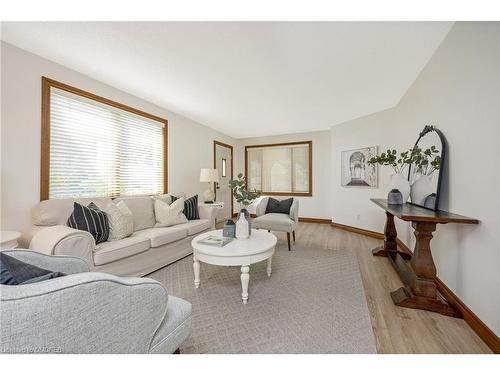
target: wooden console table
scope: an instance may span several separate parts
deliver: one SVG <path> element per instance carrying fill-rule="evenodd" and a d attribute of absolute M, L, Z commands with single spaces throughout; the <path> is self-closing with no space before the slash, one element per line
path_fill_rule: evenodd
<path fill-rule="evenodd" d="M 430 245 L 432 234 L 436 229 L 437 224 L 455 223 L 472 224 L 479 224 L 478 220 L 442 211 L 434 211 L 407 203 L 400 205 L 388 205 L 386 199 L 370 199 L 377 205 L 386 211 L 386 221 L 384 235 L 384 245 L 373 250 L 373 256 L 387 256 L 405 285 L 390 294 L 395 305 L 409 308 L 420 309 L 437 312 L 441 314 L 456 317 L 461 317 L 459 312 L 438 294 L 435 281 L 436 269 L 432 256 Z M 394 223 L 394 216 L 405 221 L 412 222 L 416 239 L 413 255 L 397 250 L 397 233 Z M 409 264 L 404 260 L 410 260 Z"/>

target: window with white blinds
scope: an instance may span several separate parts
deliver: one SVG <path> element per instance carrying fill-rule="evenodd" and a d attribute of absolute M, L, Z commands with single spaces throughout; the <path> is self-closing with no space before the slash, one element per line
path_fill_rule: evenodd
<path fill-rule="evenodd" d="M 166 122 L 161 122 L 54 87 L 50 87 L 50 129 L 49 181 L 48 198 L 89 197 L 114 197 L 124 195 L 159 194 L 164 192 L 165 152 Z"/>
<path fill-rule="evenodd" d="M 276 145 L 246 146 L 246 167 L 248 188 L 263 191 L 264 194 L 289 195 L 311 195 L 311 170 L 312 166 L 311 162 L 312 142 L 300 142 L 295 143 Z"/>

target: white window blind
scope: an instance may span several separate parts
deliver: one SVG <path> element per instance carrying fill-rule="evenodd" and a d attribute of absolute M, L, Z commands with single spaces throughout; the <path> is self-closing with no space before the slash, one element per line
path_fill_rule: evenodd
<path fill-rule="evenodd" d="M 163 193 L 164 155 L 164 123 L 141 116 L 52 87 L 50 95 L 50 163 L 49 198 L 88 197 L 151 194 Z"/>
<path fill-rule="evenodd" d="M 310 171 L 309 168 L 310 143 L 299 144 L 274 146 L 252 147 L 247 149 L 247 181 L 249 189 L 255 189 L 260 190 L 266 193 L 310 193 L 309 178 Z"/>

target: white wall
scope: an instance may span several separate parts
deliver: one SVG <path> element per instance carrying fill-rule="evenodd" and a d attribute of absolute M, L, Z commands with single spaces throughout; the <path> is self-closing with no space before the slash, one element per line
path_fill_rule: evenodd
<path fill-rule="evenodd" d="M 91 78 L 6 43 L 1 42 L 1 189 L 1 228 L 25 231 L 30 227 L 30 208 L 39 201 L 40 181 L 41 77 L 45 76 L 167 119 L 169 123 L 169 161 L 169 191 L 184 191 L 189 194 L 201 194 L 206 188 L 206 184 L 199 183 L 199 169 L 213 166 L 213 139 L 231 144 L 235 143 L 232 138 L 200 124 L 97 81 Z"/>
<path fill-rule="evenodd" d="M 448 143 L 448 171 L 444 176 L 444 185 L 441 208 L 452 212 L 477 218 L 482 222 L 478 225 L 440 225 L 432 242 L 433 253 L 439 276 L 496 334 L 500 336 L 500 176 L 499 172 L 500 148 L 500 23 L 486 23 L 458 22 L 452 29 L 439 48 L 400 102 L 395 108 L 346 123 L 331 128 L 334 170 L 338 170 L 340 150 L 376 144 L 385 149 L 389 146 L 402 149 L 411 147 L 421 129 L 428 124 L 436 125 L 444 134 Z M 369 197 L 386 196 L 388 189 L 390 171 L 380 171 L 380 189 L 374 190 L 341 188 L 338 173 L 334 173 L 332 186 L 333 202 L 331 215 L 335 221 L 378 231 L 383 231 L 385 215 L 369 201 Z M 400 236 L 407 244 L 414 243 L 407 224 L 397 223 Z"/>
<path fill-rule="evenodd" d="M 318 132 L 299 133 L 275 136 L 238 139 L 238 145 L 235 149 L 235 176 L 239 173 L 244 173 L 245 145 L 251 145 L 301 141 L 312 141 L 313 153 L 313 172 L 313 191 L 311 197 L 297 197 L 299 200 L 299 216 L 303 217 L 322 218 L 330 219 L 330 214 L 331 196 L 329 183 L 332 169 L 330 164 L 331 160 L 330 152 L 331 146 L 329 141 L 330 135 L 330 131 L 322 131 Z"/>

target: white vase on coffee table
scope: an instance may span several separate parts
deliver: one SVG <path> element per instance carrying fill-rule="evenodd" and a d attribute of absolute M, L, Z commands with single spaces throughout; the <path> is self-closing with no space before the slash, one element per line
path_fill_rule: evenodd
<path fill-rule="evenodd" d="M 236 223 L 236 238 L 239 239 L 245 239 L 249 238 L 250 233 L 249 232 L 249 223 L 245 217 L 245 213 L 241 212 L 239 218 Z"/>

